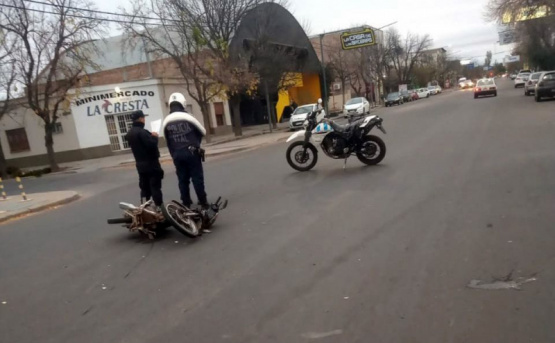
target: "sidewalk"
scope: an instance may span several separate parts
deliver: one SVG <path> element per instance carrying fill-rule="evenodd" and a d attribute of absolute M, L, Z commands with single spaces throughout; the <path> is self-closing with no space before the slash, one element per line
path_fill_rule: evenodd
<path fill-rule="evenodd" d="M 51 192 L 30 194 L 27 195 L 28 201 L 22 201 L 22 196 L 13 196 L 5 200 L 0 201 L 0 223 L 29 214 L 38 212 L 77 200 L 79 196 L 76 192 L 70 191 L 59 191 L 55 192 Z"/>
<path fill-rule="evenodd" d="M 213 136 L 211 142 L 203 145 L 207 158 L 227 154 L 253 149 L 262 146 L 274 143 L 289 136 L 288 127 L 288 123 L 279 123 L 276 130 L 271 133 L 268 125 L 261 125 L 243 128 L 243 135 L 239 137 L 235 137 L 233 133 L 227 135 L 217 136 Z M 94 159 L 70 162 L 66 163 L 60 163 L 60 167 L 64 170 L 60 172 L 47 175 L 66 174 L 85 173 L 127 165 L 136 163 L 129 149 L 128 153 Z M 171 159 L 167 148 L 160 148 L 161 157 L 160 162 L 168 161 Z M 29 169 L 38 169 L 42 167 L 38 166 Z"/>

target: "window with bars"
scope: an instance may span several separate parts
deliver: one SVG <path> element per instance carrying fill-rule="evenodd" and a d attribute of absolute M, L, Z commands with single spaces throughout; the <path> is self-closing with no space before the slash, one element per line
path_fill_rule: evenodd
<path fill-rule="evenodd" d="M 10 153 L 16 153 L 28 151 L 30 150 L 30 147 L 25 128 L 20 128 L 16 129 L 8 130 L 5 131 L 10 149 Z"/>

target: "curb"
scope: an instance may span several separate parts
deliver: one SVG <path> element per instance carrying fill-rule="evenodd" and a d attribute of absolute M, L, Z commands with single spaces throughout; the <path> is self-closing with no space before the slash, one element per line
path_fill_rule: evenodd
<path fill-rule="evenodd" d="M 43 205 L 37 207 L 33 207 L 7 216 L 0 219 L 0 223 L 2 223 L 14 219 L 25 216 L 26 215 L 40 212 L 50 208 L 70 203 L 79 199 L 80 195 L 76 193 L 72 196 L 68 198 L 64 199 L 51 203 Z"/>

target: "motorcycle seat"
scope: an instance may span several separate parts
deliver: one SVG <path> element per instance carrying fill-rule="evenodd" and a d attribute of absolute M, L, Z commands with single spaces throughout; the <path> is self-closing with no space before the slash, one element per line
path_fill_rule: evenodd
<path fill-rule="evenodd" d="M 330 125 L 333 129 L 335 131 L 339 133 L 345 133 L 349 131 L 350 129 L 358 124 L 359 120 L 356 121 L 345 125 L 338 124 L 332 121 L 330 121 Z"/>

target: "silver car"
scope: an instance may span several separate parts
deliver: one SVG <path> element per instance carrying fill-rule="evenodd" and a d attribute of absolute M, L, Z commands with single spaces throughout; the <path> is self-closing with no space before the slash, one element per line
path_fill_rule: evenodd
<path fill-rule="evenodd" d="M 541 75 L 542 75 L 542 72 L 537 72 L 531 74 L 528 81 L 525 84 L 525 88 L 524 92 L 525 96 L 529 96 L 535 92 L 535 87 L 539 80 Z"/>
<path fill-rule="evenodd" d="M 292 130 L 299 129 L 303 127 L 303 123 L 304 123 L 307 117 L 307 114 L 315 110 L 316 106 L 316 104 L 308 104 L 310 105 L 305 105 L 297 107 L 294 112 L 293 112 L 289 121 L 289 128 Z"/>

